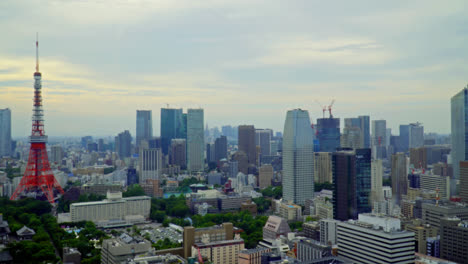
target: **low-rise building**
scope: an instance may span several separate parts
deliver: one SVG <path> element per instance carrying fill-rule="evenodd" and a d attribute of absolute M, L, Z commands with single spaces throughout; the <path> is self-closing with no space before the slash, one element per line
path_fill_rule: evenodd
<path fill-rule="evenodd" d="M 340 221 L 333 219 L 321 219 L 320 222 L 320 241 L 322 244 L 335 245 L 337 244 L 337 224 L 341 222 Z"/>
<path fill-rule="evenodd" d="M 400 230 L 401 223 L 398 218 L 385 217 L 367 214 L 359 214 L 359 221 L 351 220 L 344 222 L 338 223 L 338 255 L 359 263 L 367 263 L 371 264 L 380 263 L 414 263 L 415 258 L 414 253 L 414 233 Z"/>
<path fill-rule="evenodd" d="M 416 252 L 427 255 L 427 240 L 429 237 L 433 237 L 437 236 L 438 230 L 436 227 L 431 226 L 427 224 L 422 224 L 422 221 L 418 219 L 419 220 L 414 220 L 413 222 L 406 225 L 405 226 L 405 230 L 412 232 L 415 234 Z"/>
<path fill-rule="evenodd" d="M 148 252 L 151 248 L 151 242 L 142 238 L 138 237 L 132 237 L 125 233 L 120 236 L 121 237 L 109 239 L 104 240 L 102 244 L 101 255 L 101 264 L 118 264 L 125 263 L 129 259 L 134 258 L 136 255 L 141 254 Z"/>
<path fill-rule="evenodd" d="M 263 239 L 267 239 L 274 240 L 280 237 L 281 235 L 286 236 L 291 230 L 286 220 L 280 217 L 276 216 L 269 216 L 268 220 L 263 228 Z"/>
<path fill-rule="evenodd" d="M 297 259 L 304 262 L 332 256 L 332 250 L 331 246 L 324 244 L 321 243 L 315 240 L 308 239 L 306 240 L 301 240 L 297 242 Z"/>
<path fill-rule="evenodd" d="M 87 221 L 91 221 L 101 226 L 118 225 L 124 225 L 130 223 L 134 223 L 143 222 L 149 218 L 151 203 L 151 198 L 147 196 L 142 196 L 122 198 L 122 193 L 112 193 L 108 192 L 106 200 L 94 202 L 74 203 L 70 205 L 70 216 L 72 222 Z"/>
<path fill-rule="evenodd" d="M 244 240 L 240 239 L 235 239 L 231 240 L 218 241 L 212 242 L 208 241 L 196 243 L 192 246 L 192 257 L 198 257 L 200 253 L 200 255 L 207 258 L 211 263 L 216 264 L 238 264 L 239 252 L 244 249 Z"/>
<path fill-rule="evenodd" d="M 271 252 L 271 249 L 269 248 L 257 247 L 259 248 L 241 250 L 239 253 L 239 259 L 238 264 L 262 264 L 261 258 L 262 254 Z"/>
<path fill-rule="evenodd" d="M 438 205 L 434 204 L 424 203 L 422 205 L 422 218 L 424 223 L 435 227 L 440 228 L 440 222 L 442 218 L 449 217 L 457 217 L 463 220 L 468 220 L 468 207 L 461 204 L 450 202 L 442 202 L 440 200 Z"/>
<path fill-rule="evenodd" d="M 285 203 L 281 203 L 280 208 L 280 216 L 288 221 L 301 221 L 302 219 L 302 207 L 298 205 Z"/>
<path fill-rule="evenodd" d="M 446 217 L 441 219 L 440 226 L 441 224 L 440 235 L 440 252 L 441 258 L 457 262 L 457 263 L 468 264 L 468 221 L 464 221 L 457 217 Z"/>
<path fill-rule="evenodd" d="M 302 228 L 303 226 L 303 230 L 305 237 L 318 241 L 320 241 L 320 223 L 316 221 L 310 221 L 312 222 L 307 222 L 303 223 Z"/>

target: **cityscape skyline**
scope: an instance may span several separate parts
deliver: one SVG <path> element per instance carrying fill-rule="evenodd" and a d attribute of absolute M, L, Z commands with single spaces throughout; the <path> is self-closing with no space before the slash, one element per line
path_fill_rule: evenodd
<path fill-rule="evenodd" d="M 115 135 L 127 128 L 135 136 L 135 110 L 153 110 L 155 115 L 167 104 L 175 108 L 204 108 L 206 123 L 210 126 L 254 124 L 258 127 L 281 131 L 285 111 L 297 108 L 308 110 L 313 123 L 322 116 L 321 109 L 315 100 L 324 105 L 336 98 L 333 114 L 339 119 L 369 114 L 371 120 L 385 119 L 394 134 L 399 125 L 421 121 L 426 131 L 448 134 L 450 129 L 450 97 L 467 85 L 462 78 L 467 66 L 463 62 L 468 56 L 465 48 L 463 2 L 417 4 L 400 2 L 391 6 L 366 4 L 364 9 L 349 3 L 329 4 L 299 1 L 296 6 L 260 1 L 251 2 L 183 3 L 161 2 L 157 4 L 141 1 L 128 5 L 120 1 L 108 7 L 106 0 L 98 3 L 81 1 L 39 3 L 35 1 L 2 1 L 0 7 L 12 14 L 0 20 L 0 27 L 10 27 L 11 23 L 29 30 L 15 31 L 7 30 L 5 41 L 0 44 L 0 106 L 12 110 L 12 137 L 26 137 L 30 118 L 30 80 L 34 58 L 32 46 L 34 33 L 39 30 L 41 41 L 41 69 L 44 74 L 45 114 L 50 117 L 46 124 L 50 136 L 73 135 Z M 288 9 L 288 16 L 279 25 L 276 18 L 284 14 Z M 155 117 L 153 131 L 158 136 L 159 122 Z M 93 9 L 95 17 L 91 19 L 83 13 Z M 66 16 L 68 9 L 74 9 L 74 15 Z M 262 9 L 261 15 L 249 10 Z M 36 26 L 30 26 L 32 18 Z"/>

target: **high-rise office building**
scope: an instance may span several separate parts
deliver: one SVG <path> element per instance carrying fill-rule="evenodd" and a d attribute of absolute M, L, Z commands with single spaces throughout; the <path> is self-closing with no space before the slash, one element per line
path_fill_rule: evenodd
<path fill-rule="evenodd" d="M 409 124 L 409 148 L 415 148 L 422 147 L 424 144 L 424 127 L 419 123 L 411 123 L 413 124 Z"/>
<path fill-rule="evenodd" d="M 383 185 L 382 179 L 383 177 L 383 167 L 382 160 L 372 160 L 371 165 L 371 201 L 373 205 L 375 201 L 376 202 L 380 202 L 384 200 L 383 193 L 383 189 L 382 191 Z"/>
<path fill-rule="evenodd" d="M 63 157 L 63 150 L 61 146 L 59 145 L 53 145 L 55 146 L 51 146 L 51 153 L 50 162 L 53 163 L 60 165 L 62 165 L 61 164 Z"/>
<path fill-rule="evenodd" d="M 305 200 L 314 198 L 314 164 L 313 137 L 309 115 L 306 110 L 294 109 L 287 112 L 284 128 L 283 145 L 283 198 L 287 201 L 291 202 L 295 204 L 303 205 Z"/>
<path fill-rule="evenodd" d="M 146 183 L 146 180 L 159 180 L 160 174 L 162 167 L 162 154 L 161 149 L 141 149 L 139 156 L 139 183 Z"/>
<path fill-rule="evenodd" d="M 375 146 L 387 146 L 386 137 L 387 130 L 386 127 L 386 120 L 373 120 L 372 123 L 372 145 Z"/>
<path fill-rule="evenodd" d="M 169 161 L 171 165 L 175 165 L 179 166 L 183 169 L 187 168 L 186 167 L 186 140 L 184 139 L 172 139 L 170 148 L 169 153 Z"/>
<path fill-rule="evenodd" d="M 152 111 L 150 110 L 137 110 L 136 125 L 136 147 L 140 147 L 141 140 L 145 140 L 148 141 L 153 137 L 152 116 Z"/>
<path fill-rule="evenodd" d="M 263 156 L 269 156 L 271 152 L 270 145 L 272 130 L 270 129 L 256 129 L 255 132 L 255 144 L 260 147 L 260 154 Z"/>
<path fill-rule="evenodd" d="M 356 175 L 356 154 L 352 151 L 341 151 L 332 153 L 332 165 L 334 189 L 332 203 L 333 201 L 334 219 L 345 221 L 349 219 L 356 219 L 358 215 L 357 212 Z"/>
<path fill-rule="evenodd" d="M 119 135 L 115 137 L 115 149 L 118 154 L 120 159 L 123 159 L 131 156 L 131 144 L 132 138 L 130 133 L 127 129 L 123 132 L 118 134 Z"/>
<path fill-rule="evenodd" d="M 343 129 L 343 133 L 341 137 L 341 147 L 346 148 L 358 149 L 363 147 L 363 141 L 362 143 L 363 136 L 359 127 L 346 127 Z"/>
<path fill-rule="evenodd" d="M 315 152 L 314 155 L 314 178 L 316 183 L 324 183 L 326 182 L 331 183 L 333 182 L 332 171 L 332 162 L 331 153 L 329 152 Z"/>
<path fill-rule="evenodd" d="M 185 127 L 183 114 L 181 109 L 165 108 L 161 108 L 161 118 L 160 120 L 161 124 L 160 129 L 161 135 L 162 151 L 164 155 L 168 154 L 169 147 L 172 139 L 177 138 L 187 138 L 184 134 Z"/>
<path fill-rule="evenodd" d="M 468 103 L 468 85 L 458 93 L 451 98 L 451 140 L 452 148 L 451 155 L 454 172 L 454 179 L 460 179 L 460 161 L 468 161 Z M 454 190 L 452 190 L 452 191 L 454 195 Z"/>
<path fill-rule="evenodd" d="M 459 187 L 460 197 L 462 201 L 463 202 L 468 203 L 468 161 L 461 161 L 459 165 L 460 167 L 460 182 Z"/>
<path fill-rule="evenodd" d="M 220 162 L 218 161 L 222 159 L 227 159 L 227 137 L 225 136 L 220 136 L 220 137 L 215 139 L 215 147 L 214 145 L 215 151 L 215 158 L 216 162 Z"/>
<path fill-rule="evenodd" d="M 356 263 L 363 263 L 367 264 L 384 263 L 407 264 L 415 262 L 415 250 L 414 233 L 400 230 L 401 223 L 399 219 L 395 218 L 376 216 L 365 214 L 359 214 L 359 221 L 346 222 L 338 223 L 337 235 L 339 251 L 338 254 Z"/>
<path fill-rule="evenodd" d="M 238 147 L 239 151 L 243 151 L 247 156 L 249 165 L 255 165 L 256 163 L 256 154 L 255 133 L 255 129 L 253 125 L 242 125 L 238 127 Z"/>
<path fill-rule="evenodd" d="M 409 152 L 410 164 L 411 165 L 416 169 L 427 169 L 427 148 L 423 147 L 417 147 L 415 148 L 410 148 Z"/>
<path fill-rule="evenodd" d="M 408 176 L 407 159 L 404 153 L 397 153 L 392 156 L 391 162 L 392 166 L 391 169 L 392 191 L 392 196 L 395 201 L 399 205 L 403 195 L 407 195 L 408 183 Z"/>
<path fill-rule="evenodd" d="M 321 118 L 317 119 L 317 126 L 318 134 L 317 136 L 319 141 L 320 147 L 320 152 L 333 152 L 337 150 L 341 146 L 340 141 L 340 118 L 335 118 L 329 117 L 331 118 Z"/>
<path fill-rule="evenodd" d="M 461 221 L 461 219 L 456 217 L 446 218 L 441 219 L 440 242 L 440 254 L 441 258 L 457 262 L 458 263 L 468 264 L 468 221 Z"/>
<path fill-rule="evenodd" d="M 370 126 L 369 116 L 359 116 L 356 118 L 345 118 L 344 122 L 345 126 L 343 131 L 343 135 L 344 143 L 342 140 L 341 145 L 343 147 L 347 147 L 356 149 L 359 148 L 371 148 L 370 139 L 370 133 L 369 124 Z"/>
<path fill-rule="evenodd" d="M 399 152 L 406 152 L 409 150 L 410 132 L 410 125 L 400 125 L 399 128 L 399 133 L 400 133 L 399 137 L 399 141 L 400 149 L 396 150 Z"/>
<path fill-rule="evenodd" d="M 188 170 L 193 171 L 202 171 L 204 168 L 204 145 L 205 147 L 204 138 L 204 113 L 203 109 L 188 109 L 187 118 L 187 164 Z"/>
<path fill-rule="evenodd" d="M 370 148 L 366 149 L 358 149 L 355 151 L 356 155 L 356 188 L 357 208 L 358 214 L 363 213 L 370 213 L 372 209 L 371 206 L 371 149 Z"/>
<path fill-rule="evenodd" d="M 0 157 L 5 156 L 10 156 L 12 151 L 11 138 L 11 112 L 9 108 L 5 108 L 7 109 L 0 109 Z"/>

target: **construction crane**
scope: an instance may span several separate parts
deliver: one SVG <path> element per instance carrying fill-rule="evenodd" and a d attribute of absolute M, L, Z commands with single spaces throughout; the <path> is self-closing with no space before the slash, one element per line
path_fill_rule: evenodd
<path fill-rule="evenodd" d="M 325 105 L 322 106 L 317 100 L 314 101 L 321 107 L 323 114 L 323 118 L 325 118 L 325 113 L 327 109 L 327 106 Z"/>
<path fill-rule="evenodd" d="M 332 111 L 332 107 L 335 101 L 335 99 L 333 99 L 328 107 L 329 115 L 330 118 L 333 118 L 332 112 L 330 111 Z"/>

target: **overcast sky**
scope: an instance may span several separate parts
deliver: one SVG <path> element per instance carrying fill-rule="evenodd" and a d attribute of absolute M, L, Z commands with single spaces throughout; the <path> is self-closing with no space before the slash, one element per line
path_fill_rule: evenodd
<path fill-rule="evenodd" d="M 1 0 L 0 8 L 0 108 L 10 108 L 12 112 L 13 137 L 27 136 L 31 129 L 33 75 L 35 64 L 35 34 L 39 31 L 40 69 L 43 75 L 43 88 L 46 133 L 53 136 L 114 135 L 126 129 L 135 135 L 136 109 L 152 109 L 154 134 L 160 135 L 160 107 L 205 108 L 205 121 L 209 126 L 253 124 L 257 127 L 282 131 L 287 110 L 294 108 L 308 109 L 313 122 L 322 115 L 320 104 L 328 104 L 334 98 L 333 115 L 342 118 L 368 114 L 372 119 L 385 119 L 396 135 L 398 125 L 418 121 L 424 124 L 425 132 L 450 133 L 450 98 L 468 84 L 468 54 L 468 1 L 306 1 L 244 0 L 217 1 L 81 0 L 18 1 Z"/>

